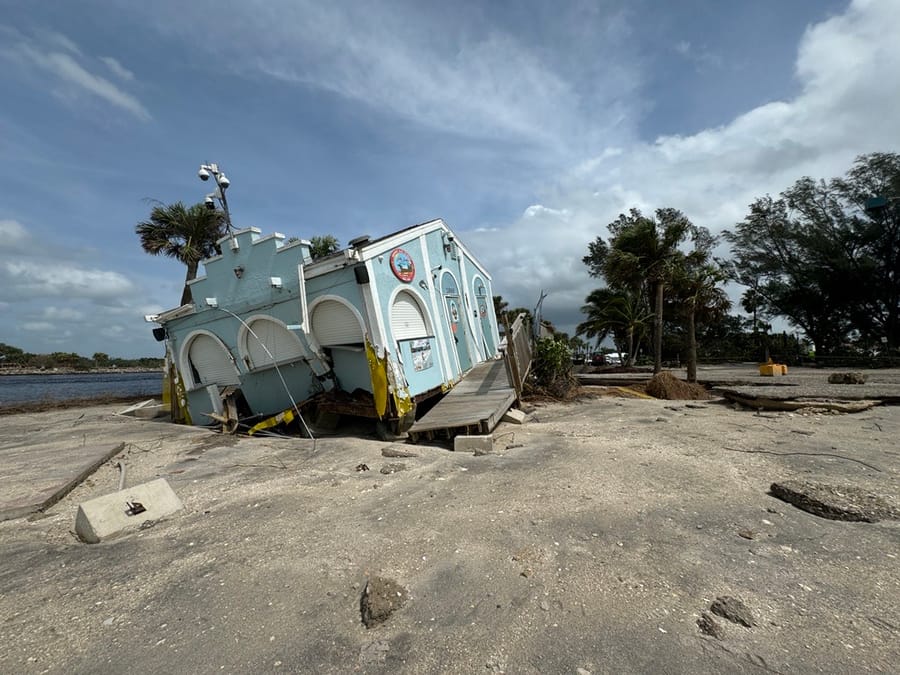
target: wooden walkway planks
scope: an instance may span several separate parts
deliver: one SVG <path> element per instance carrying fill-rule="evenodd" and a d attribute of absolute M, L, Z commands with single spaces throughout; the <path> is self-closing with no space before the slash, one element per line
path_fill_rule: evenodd
<path fill-rule="evenodd" d="M 409 429 L 409 433 L 414 436 L 426 432 L 445 430 L 448 436 L 455 430 L 477 428 L 479 433 L 490 433 L 517 398 L 510 384 L 503 360 L 494 360 L 477 365 L 438 403 Z"/>

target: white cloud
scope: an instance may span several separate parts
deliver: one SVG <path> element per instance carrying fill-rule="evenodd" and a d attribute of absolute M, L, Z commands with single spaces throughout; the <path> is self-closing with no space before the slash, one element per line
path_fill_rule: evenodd
<path fill-rule="evenodd" d="M 41 316 L 48 321 L 69 321 L 80 322 L 86 318 L 84 312 L 68 307 L 59 307 L 49 306 L 42 309 Z"/>
<path fill-rule="evenodd" d="M 146 20 L 165 33 L 173 33 L 214 54 L 211 60 L 247 77 L 265 76 L 301 86 L 320 89 L 432 129 L 492 140 L 514 140 L 557 153 L 562 145 L 582 146 L 594 130 L 615 130 L 626 136 L 630 96 L 639 84 L 638 72 L 620 57 L 628 49 L 627 34 L 618 15 L 596 9 L 580 12 L 575 5 L 554 12 L 553 23 L 569 42 L 565 54 L 539 41 L 543 33 L 519 37 L 495 25 L 459 24 L 453 11 L 435 11 L 417 3 L 400 6 L 387 3 L 357 3 L 352 6 L 308 0 L 250 0 L 225 12 L 217 11 L 216 3 L 200 0 L 178 7 L 179 21 L 168 20 L 156 9 Z M 197 44 L 193 26 L 203 24 L 206 38 Z M 568 50 L 580 56 L 570 60 Z"/>
<path fill-rule="evenodd" d="M 26 244 L 29 239 L 29 235 L 25 227 L 20 223 L 14 220 L 6 219 L 0 219 L 0 250 L 17 250 Z"/>
<path fill-rule="evenodd" d="M 570 215 L 569 209 L 554 209 L 546 207 L 540 204 L 530 205 L 524 212 L 522 217 L 527 218 L 537 218 L 547 216 L 565 221 Z"/>
<path fill-rule="evenodd" d="M 783 190 L 804 175 L 827 178 L 844 174 L 857 155 L 873 151 L 896 151 L 900 130 L 900 88 L 892 85 L 900 68 L 900 3 L 883 0 L 858 0 L 843 14 L 809 28 L 799 46 L 795 72 L 802 86 L 796 98 L 765 104 L 737 117 L 731 123 L 689 136 L 664 136 L 651 143 L 636 143 L 596 157 L 573 162 L 573 169 L 562 176 L 539 205 L 528 207 L 521 218 L 505 227 L 466 233 L 465 239 L 493 273 L 495 290 L 515 305 L 533 305 L 542 287 L 551 291 L 544 308 L 571 317 L 571 307 L 580 305 L 588 291 L 597 285 L 580 261 L 589 242 L 598 235 L 607 236 L 605 225 L 633 205 L 647 212 L 664 205 L 682 209 L 694 222 L 720 232 L 743 218 L 754 198 Z"/>
<path fill-rule="evenodd" d="M 120 88 L 104 77 L 91 71 L 91 63 L 70 39 L 58 33 L 45 31 L 38 33 L 38 38 L 29 38 L 15 30 L 4 27 L 1 32 L 6 38 L 8 43 L 0 48 L 0 56 L 24 66 L 32 67 L 51 77 L 54 82 L 67 88 L 68 94 L 88 94 L 129 113 L 141 121 L 150 121 L 151 114 L 136 97 Z M 105 57 L 102 61 L 120 77 L 125 73 L 133 76 L 129 80 L 134 76 L 109 57 Z M 121 72 L 114 71 L 117 65 Z"/>
<path fill-rule="evenodd" d="M 26 322 L 21 325 L 23 329 L 30 332 L 52 332 L 55 328 L 55 324 L 48 322 Z"/>
<path fill-rule="evenodd" d="M 53 297 L 78 298 L 99 300 L 104 299 L 113 299 L 134 291 L 134 287 L 130 280 L 117 272 L 106 270 L 84 269 L 65 263 L 48 264 L 44 261 L 26 260 L 7 260 L 0 265 L 0 281 L 11 296 L 20 298 Z"/>
<path fill-rule="evenodd" d="M 109 69 L 112 73 L 121 79 L 127 81 L 131 81 L 135 78 L 134 73 L 123 66 L 118 60 L 113 57 L 100 57 L 100 59 Z"/>

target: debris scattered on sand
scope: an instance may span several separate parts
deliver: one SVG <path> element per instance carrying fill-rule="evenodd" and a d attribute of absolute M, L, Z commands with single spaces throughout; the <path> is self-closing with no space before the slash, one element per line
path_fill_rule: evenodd
<path fill-rule="evenodd" d="M 388 463 L 381 467 L 380 472 L 381 474 L 388 475 L 402 471 L 407 469 L 406 465 L 402 463 Z"/>
<path fill-rule="evenodd" d="M 900 520 L 900 509 L 889 503 L 883 498 L 866 490 L 850 486 L 836 486 L 804 481 L 791 480 L 772 483 L 770 490 L 771 495 L 810 513 L 826 519 L 855 522 L 877 522 L 884 519 Z"/>
<path fill-rule="evenodd" d="M 863 373 L 857 372 L 845 372 L 843 373 L 832 373 L 828 378 L 828 382 L 831 384 L 848 384 L 852 385 L 865 384 L 867 377 Z"/>
<path fill-rule="evenodd" d="M 362 666 L 379 663 L 385 663 L 390 646 L 388 642 L 383 640 L 376 640 L 361 647 L 359 657 L 359 662 Z"/>
<path fill-rule="evenodd" d="M 737 404 L 758 410 L 789 411 L 798 411 L 802 413 L 855 413 L 865 411 L 880 404 L 880 400 L 844 400 L 828 398 L 809 397 L 783 398 L 773 398 L 765 396 L 757 396 L 744 390 L 717 388 L 717 392 L 722 394 L 725 398 Z"/>

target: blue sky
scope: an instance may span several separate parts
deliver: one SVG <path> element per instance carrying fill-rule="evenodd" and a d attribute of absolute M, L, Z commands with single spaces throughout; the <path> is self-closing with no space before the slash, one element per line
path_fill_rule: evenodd
<path fill-rule="evenodd" d="M 445 219 L 492 272 L 496 291 L 515 305 L 532 306 L 544 288 L 546 317 L 569 331 L 580 318 L 578 308 L 594 284 L 580 260 L 591 240 L 628 207 L 675 206 L 715 232 L 735 224 L 755 197 L 778 192 L 803 175 L 826 177 L 843 174 L 858 153 L 899 149 L 900 4 L 896 0 L 610 1 L 578 2 L 321 2 L 308 0 L 35 2 L 0 0 L 0 341 L 34 352 L 71 351 L 130 357 L 163 353 L 142 317 L 177 305 L 184 274 L 180 264 L 143 254 L 133 228 L 151 209 L 146 200 L 200 202 L 206 191 L 195 175 L 201 162 L 217 161 L 233 181 L 228 196 L 235 224 L 304 237 L 332 233 L 343 243 L 360 234 L 381 235 L 437 216 Z"/>

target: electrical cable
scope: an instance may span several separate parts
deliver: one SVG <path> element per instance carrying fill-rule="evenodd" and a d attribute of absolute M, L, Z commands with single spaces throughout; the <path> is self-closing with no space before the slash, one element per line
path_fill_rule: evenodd
<path fill-rule="evenodd" d="M 291 402 L 292 406 L 305 430 L 309 438 L 313 440 L 313 451 L 316 452 L 316 440 L 302 415 L 296 402 L 290 391 L 273 355 L 266 345 L 245 321 L 239 316 L 227 309 L 220 307 L 215 308 L 228 314 L 238 320 L 257 341 L 272 361 L 273 366 Z"/>

